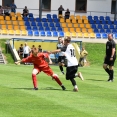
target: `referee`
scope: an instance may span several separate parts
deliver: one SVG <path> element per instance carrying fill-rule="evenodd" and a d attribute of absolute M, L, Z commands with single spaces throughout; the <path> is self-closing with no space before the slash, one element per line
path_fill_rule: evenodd
<path fill-rule="evenodd" d="M 106 55 L 105 55 L 103 67 L 107 73 L 108 73 L 109 77 L 108 81 L 111 82 L 113 82 L 114 76 L 114 70 L 113 69 L 114 63 L 116 59 L 116 44 L 114 40 L 113 39 L 113 34 L 108 34 L 108 40 L 106 44 Z"/>

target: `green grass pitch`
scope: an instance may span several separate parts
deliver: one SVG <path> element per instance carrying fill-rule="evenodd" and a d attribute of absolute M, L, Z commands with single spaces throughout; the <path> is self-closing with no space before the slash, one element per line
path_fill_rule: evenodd
<path fill-rule="evenodd" d="M 54 72 L 58 74 L 61 80 L 66 87 L 66 91 L 63 91 L 59 85 L 44 73 L 41 73 L 37 76 L 38 80 L 38 84 L 39 90 L 37 91 L 32 90 L 33 86 L 32 84 L 31 73 L 33 67 L 31 66 L 26 66 L 22 65 L 18 66 L 14 65 L 0 65 L 0 117 L 117 117 L 117 79 L 116 81 L 117 75 L 117 70 L 115 67 L 115 77 L 114 82 L 107 82 L 108 77 L 104 70 L 103 70 L 102 66 L 83 67 L 78 69 L 81 71 L 83 75 L 85 80 L 81 81 L 78 77 L 76 80 L 79 88 L 79 92 L 73 92 L 73 87 L 70 82 L 70 81 L 65 80 L 65 76 L 61 74 L 58 67 L 56 66 L 51 66 L 51 67 L 54 71 Z"/>

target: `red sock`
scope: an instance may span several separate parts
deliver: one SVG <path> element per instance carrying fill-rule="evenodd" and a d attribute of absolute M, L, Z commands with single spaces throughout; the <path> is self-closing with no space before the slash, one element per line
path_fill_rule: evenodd
<path fill-rule="evenodd" d="M 55 80 L 61 87 L 62 83 L 56 74 L 55 76 L 54 74 L 53 79 L 55 79 Z"/>
<path fill-rule="evenodd" d="M 37 79 L 35 74 L 32 74 L 32 77 L 34 88 L 37 88 Z"/>

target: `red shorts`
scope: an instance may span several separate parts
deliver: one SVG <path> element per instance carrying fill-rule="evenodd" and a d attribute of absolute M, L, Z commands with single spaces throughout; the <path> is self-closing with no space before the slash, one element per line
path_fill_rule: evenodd
<path fill-rule="evenodd" d="M 52 70 L 49 66 L 39 67 L 33 66 L 35 67 L 33 68 L 38 70 L 38 74 L 39 73 L 42 71 L 48 75 L 48 76 L 52 76 L 53 75 L 53 71 Z"/>

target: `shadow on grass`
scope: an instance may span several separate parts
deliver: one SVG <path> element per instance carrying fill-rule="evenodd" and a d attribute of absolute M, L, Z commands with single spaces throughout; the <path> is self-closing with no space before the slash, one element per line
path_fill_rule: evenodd
<path fill-rule="evenodd" d="M 85 80 L 96 81 L 104 81 L 106 80 L 102 80 L 94 79 L 87 79 Z"/>

